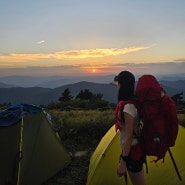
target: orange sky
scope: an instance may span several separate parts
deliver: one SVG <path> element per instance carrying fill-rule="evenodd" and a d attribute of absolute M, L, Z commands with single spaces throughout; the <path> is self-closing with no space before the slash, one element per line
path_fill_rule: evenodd
<path fill-rule="evenodd" d="M 30 1 L 20 0 L 8 0 L 0 2 L 0 22 L 1 26 L 0 33 L 0 75 L 18 75 L 22 74 L 33 75 L 37 74 L 46 75 L 72 75 L 100 75 L 116 73 L 124 69 L 128 69 L 138 73 L 149 71 L 155 73 L 167 73 L 172 72 L 176 73 L 183 72 L 181 63 L 185 61 L 185 23 L 185 1 L 174 0 L 164 1 L 159 0 L 151 1 L 143 1 L 139 0 L 129 1 L 96 0 L 92 1 L 86 0 L 82 0 L 78 1 L 74 0 L 67 1 L 61 0 L 49 1 L 51 0 L 34 0 Z M 158 64 L 157 66 L 153 67 L 153 63 Z M 172 71 L 172 65 L 174 70 Z"/>

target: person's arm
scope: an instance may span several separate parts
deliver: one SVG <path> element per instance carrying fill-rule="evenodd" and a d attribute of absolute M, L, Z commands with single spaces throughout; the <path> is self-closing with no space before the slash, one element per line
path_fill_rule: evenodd
<path fill-rule="evenodd" d="M 123 146 L 122 147 L 122 151 L 121 155 L 125 158 L 129 155 L 130 150 L 132 141 L 134 126 L 134 119 L 130 114 L 126 113 L 124 113 L 125 125 L 125 138 L 124 142 L 125 141 Z M 117 168 L 117 175 L 120 176 L 125 175 L 127 172 L 126 163 L 121 156 L 120 161 Z"/>
<path fill-rule="evenodd" d="M 124 141 L 125 141 L 123 146 L 122 147 L 122 155 L 124 156 L 128 156 L 130 151 L 132 140 L 133 136 L 134 124 L 134 119 L 130 114 L 126 113 L 124 113 L 125 125 L 125 137 Z"/>

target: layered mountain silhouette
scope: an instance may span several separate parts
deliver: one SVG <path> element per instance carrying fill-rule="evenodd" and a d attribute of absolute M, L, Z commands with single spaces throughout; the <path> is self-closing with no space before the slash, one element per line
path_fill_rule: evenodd
<path fill-rule="evenodd" d="M 37 105 L 46 105 L 52 102 L 57 102 L 59 97 L 60 97 L 66 88 L 68 88 L 71 92 L 71 96 L 76 97 L 81 90 L 88 89 L 93 93 L 95 94 L 99 93 L 103 94 L 103 98 L 102 99 L 106 100 L 112 103 L 116 103 L 117 98 L 117 94 L 118 88 L 117 88 L 110 83 L 98 83 L 83 81 L 75 83 L 66 85 L 65 85 L 55 88 L 32 87 L 11 87 L 5 86 L 4 88 L 0 87 L 0 103 L 10 102 L 13 103 L 27 103 Z M 171 81 L 164 81 L 164 80 L 160 82 L 167 93 L 171 96 L 178 93 L 183 92 L 184 92 L 185 95 L 185 80 Z"/>

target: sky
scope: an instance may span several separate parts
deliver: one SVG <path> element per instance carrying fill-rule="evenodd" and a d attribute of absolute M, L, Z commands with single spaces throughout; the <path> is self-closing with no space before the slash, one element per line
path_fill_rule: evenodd
<path fill-rule="evenodd" d="M 87 75 L 101 75 L 116 74 L 123 70 L 128 70 L 136 74 L 150 73 L 153 74 L 160 74 L 185 73 L 185 0 L 123 0 L 0 0 L 0 76 L 13 75 L 76 75 L 80 76 Z"/>

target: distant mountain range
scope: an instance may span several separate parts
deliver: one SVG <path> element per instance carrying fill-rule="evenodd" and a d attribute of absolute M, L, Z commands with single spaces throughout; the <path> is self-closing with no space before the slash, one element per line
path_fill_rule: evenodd
<path fill-rule="evenodd" d="M 114 80 L 115 74 L 111 74 L 113 75 L 99 76 L 0 76 L 0 88 L 19 87 L 35 87 L 52 88 L 52 89 L 66 85 L 71 84 L 77 83 L 83 81 L 98 83 L 103 84 L 108 84 Z M 156 76 L 157 79 L 161 81 L 174 81 L 185 80 L 185 72 L 184 74 L 164 75 L 160 75 Z M 136 81 L 139 77 L 140 76 L 136 76 Z"/>
<path fill-rule="evenodd" d="M 7 83 L 0 82 L 0 88 L 10 88 L 15 86 L 7 84 L 5 84 Z"/>
<path fill-rule="evenodd" d="M 13 103 L 27 103 L 37 105 L 46 105 L 52 102 L 56 102 L 66 88 L 68 88 L 71 92 L 71 94 L 74 98 L 81 90 L 88 89 L 94 93 L 99 93 L 103 94 L 103 99 L 113 103 L 116 103 L 117 99 L 117 93 L 118 89 L 116 87 L 109 83 L 98 83 L 83 81 L 75 83 L 66 85 L 65 85 L 55 88 L 33 87 L 8 87 L 7 85 L 3 84 L 5 86 L 0 88 L 0 103 L 10 102 Z M 167 93 L 171 96 L 177 93 L 183 92 L 185 96 L 185 80 L 171 81 L 162 80 L 160 82 L 163 86 Z"/>
<path fill-rule="evenodd" d="M 27 88 L 18 87 L 10 88 L 0 88 L 0 101 L 1 103 L 5 102 L 18 103 L 26 103 L 38 105 L 45 104 L 45 105 L 49 103 L 58 101 L 58 98 L 62 95 L 63 91 L 68 87 L 71 92 L 72 97 L 76 97 L 79 92 L 84 89 L 89 89 L 91 92 L 96 93 L 102 93 L 103 95 L 103 99 L 107 100 L 111 102 L 116 102 L 116 100 L 117 88 L 110 84 L 101 84 L 82 81 L 84 82 L 80 82 L 73 84 L 66 85 L 56 88 L 53 89 L 49 88 L 33 87 Z"/>
<path fill-rule="evenodd" d="M 79 83 L 77 82 L 85 81 L 97 83 L 102 83 L 106 84 L 112 82 L 114 78 L 115 75 L 108 75 L 106 76 L 6 76 L 0 77 L 0 88 L 15 87 L 35 87 L 52 88 L 54 89 L 55 88 L 70 84 Z"/>

